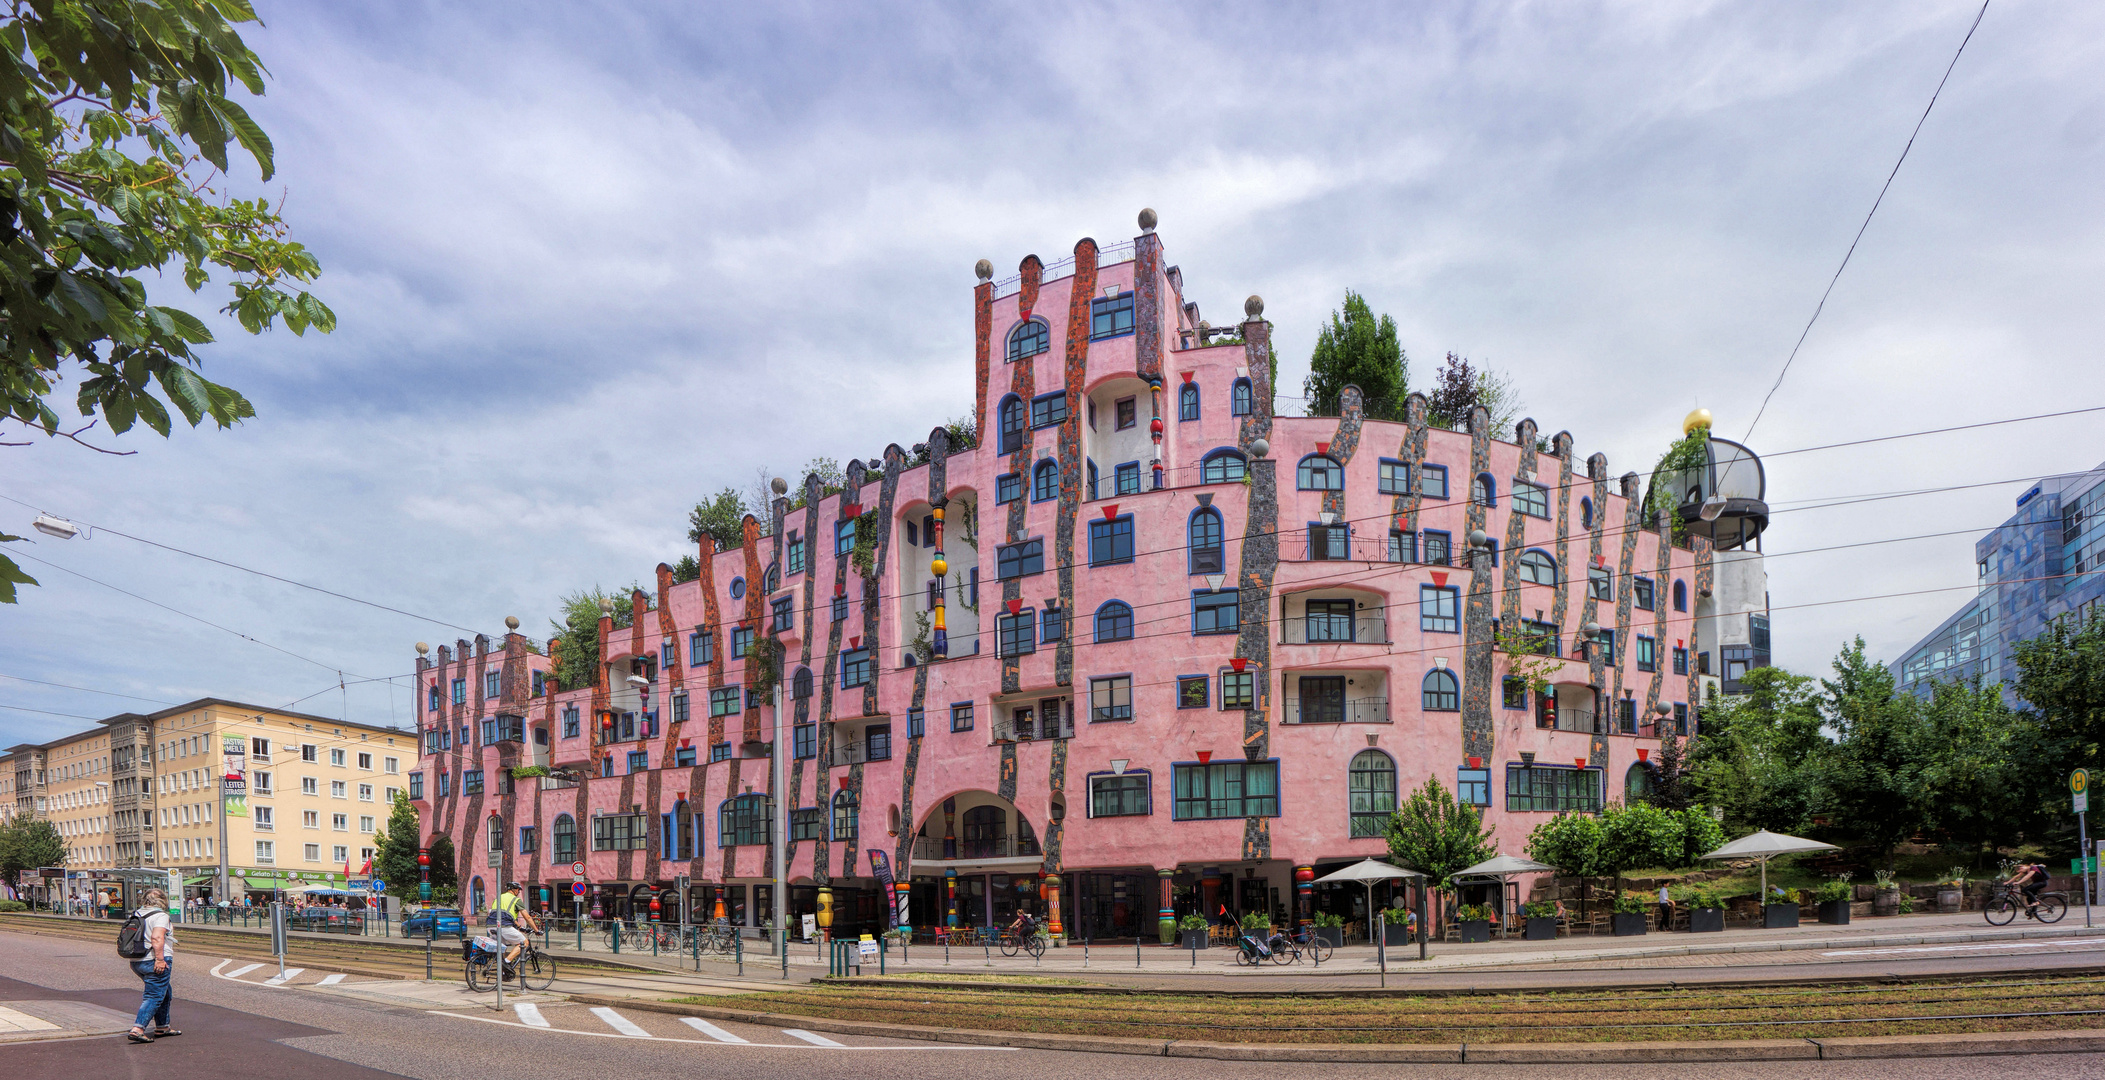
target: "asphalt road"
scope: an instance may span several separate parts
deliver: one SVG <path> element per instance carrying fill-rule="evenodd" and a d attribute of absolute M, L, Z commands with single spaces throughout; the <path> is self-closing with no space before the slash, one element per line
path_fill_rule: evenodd
<path fill-rule="evenodd" d="M 565 1080 L 613 1074 L 647 1077 L 687 1074 L 808 1080 L 815 1071 L 848 1072 L 871 1080 L 1030 1077 L 1079 1072 L 1103 1080 L 1218 1080 L 1223 1077 L 1272 1080 L 1283 1073 L 1312 1078 L 1475 1077 L 1502 1075 L 1585 1078 L 1753 1078 L 1793 1080 L 1809 1076 L 1957 1080 L 2005 1070 L 2061 1077 L 2105 1077 L 2105 1055 L 1881 1061 L 1569 1066 L 1453 1066 L 1270 1064 L 968 1047 L 821 1034 L 813 1041 L 792 1032 L 728 1024 L 689 1026 L 678 1017 L 632 1011 L 598 1015 L 583 1005 L 550 1002 L 533 1013 L 483 1010 L 481 1019 L 378 1002 L 212 977 L 218 957 L 189 953 L 178 958 L 174 1020 L 184 1036 L 140 1047 L 111 1036 L 0 1045 L 0 1072 L 11 1076 L 154 1077 L 158 1080 L 364 1080 L 395 1076 L 445 1080 Z M 83 1001 L 130 1013 L 138 1002 L 138 983 L 110 948 L 0 932 L 0 1001 L 60 999 Z"/>

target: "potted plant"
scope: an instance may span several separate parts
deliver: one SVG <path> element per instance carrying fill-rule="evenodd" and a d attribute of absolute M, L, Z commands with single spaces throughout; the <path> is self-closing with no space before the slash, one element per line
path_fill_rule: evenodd
<path fill-rule="evenodd" d="M 1822 924 L 1846 925 L 1850 922 L 1852 889 L 1848 882 L 1849 874 L 1845 873 L 1820 885 L 1814 894 L 1818 904 L 1818 919 Z"/>
<path fill-rule="evenodd" d="M 1645 898 L 1639 894 L 1626 892 L 1618 896 L 1614 902 L 1611 919 L 1612 931 L 1615 936 L 1641 936 L 1647 932 L 1647 917 L 1645 913 Z"/>
<path fill-rule="evenodd" d="M 1891 916 L 1898 913 L 1900 893 L 1895 880 L 1895 873 L 1891 868 L 1874 871 L 1874 891 L 1872 912 L 1873 916 Z"/>
<path fill-rule="evenodd" d="M 1557 935 L 1556 914 L 1557 904 L 1553 901 L 1536 901 L 1526 905 L 1524 910 L 1526 916 L 1524 940 L 1554 940 Z"/>
<path fill-rule="evenodd" d="M 1490 938 L 1490 909 L 1484 905 L 1463 905 L 1457 910 L 1456 917 L 1460 928 L 1462 941 L 1466 943 L 1477 942 L 1488 942 Z"/>
<path fill-rule="evenodd" d="M 1966 868 L 1962 866 L 1953 866 L 1947 879 L 1939 883 L 1937 893 L 1937 909 L 1939 913 L 1957 913 L 1962 909 L 1964 892 L 1967 884 Z"/>
<path fill-rule="evenodd" d="M 1343 946 L 1343 917 L 1335 913 L 1317 912 L 1312 916 L 1313 934 L 1334 949 Z"/>
<path fill-rule="evenodd" d="M 1384 945 L 1401 946 L 1412 944 L 1414 940 L 1415 914 L 1404 908 L 1392 907 L 1380 911 Z"/>
<path fill-rule="evenodd" d="M 1194 950 L 1208 948 L 1209 922 L 1204 916 L 1194 913 L 1183 916 L 1177 924 L 1181 933 L 1180 947 Z"/>
<path fill-rule="evenodd" d="M 1763 905 L 1764 928 L 1795 928 L 1800 924 L 1800 890 L 1784 890 L 1779 887 L 1772 887 L 1772 902 Z"/>
<path fill-rule="evenodd" d="M 1722 932 L 1724 928 L 1724 901 L 1716 889 L 1705 886 L 1691 888 L 1683 899 L 1690 909 L 1690 920 L 1689 927 L 1691 932 Z"/>
<path fill-rule="evenodd" d="M 1251 912 L 1243 915 L 1239 921 L 1241 930 L 1246 934 L 1254 935 L 1261 941 L 1270 940 L 1272 925 L 1269 915 L 1261 912 Z"/>

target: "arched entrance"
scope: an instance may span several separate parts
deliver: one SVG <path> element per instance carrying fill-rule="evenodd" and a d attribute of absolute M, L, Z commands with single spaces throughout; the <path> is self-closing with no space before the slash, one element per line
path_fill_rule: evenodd
<path fill-rule="evenodd" d="M 1045 918 L 1051 905 L 1044 893 L 1041 875 L 1043 856 L 1034 824 L 1011 802 L 984 790 L 969 790 L 938 800 L 920 823 L 913 838 L 908 915 L 913 926 L 997 927 L 1007 925 L 1021 910 Z"/>

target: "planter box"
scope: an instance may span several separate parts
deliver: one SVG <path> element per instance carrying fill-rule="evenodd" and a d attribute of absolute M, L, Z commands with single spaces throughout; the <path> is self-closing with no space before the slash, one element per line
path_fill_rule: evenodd
<path fill-rule="evenodd" d="M 1851 910 L 1851 902 L 1846 900 L 1820 902 L 1818 912 L 1819 923 L 1837 925 L 1846 925 L 1850 922 Z"/>
<path fill-rule="evenodd" d="M 1956 888 L 1939 889 L 1936 896 L 1936 905 L 1939 913 L 1956 913 L 1961 910 L 1963 897 L 1962 891 Z"/>
<path fill-rule="evenodd" d="M 1179 947 L 1188 950 L 1202 950 L 1209 947 L 1207 930 L 1185 930 L 1180 932 Z"/>
<path fill-rule="evenodd" d="M 1900 892 L 1896 889 L 1875 892 L 1871 911 L 1874 916 L 1890 916 L 1897 915 L 1899 907 Z"/>
<path fill-rule="evenodd" d="M 1322 941 L 1334 949 L 1343 947 L 1344 927 L 1338 927 L 1311 927 L 1311 932 L 1315 938 Z"/>
<path fill-rule="evenodd" d="M 1400 922 L 1384 923 L 1383 928 L 1384 945 L 1389 946 L 1403 946 L 1415 943 L 1408 924 Z"/>
<path fill-rule="evenodd" d="M 1797 904 L 1784 903 L 1763 905 L 1764 928 L 1794 928 L 1800 925 L 1800 908 Z"/>
<path fill-rule="evenodd" d="M 1490 924 L 1488 920 L 1467 920 L 1459 923 L 1461 934 L 1461 940 L 1465 943 L 1481 943 L 1490 941 Z"/>
<path fill-rule="evenodd" d="M 1616 912 L 1611 918 L 1613 936 L 1641 936 L 1647 932 L 1648 916 L 1643 913 L 1625 914 Z"/>
<path fill-rule="evenodd" d="M 1557 935 L 1556 919 L 1552 917 L 1528 917 L 1525 923 L 1524 940 L 1534 941 L 1555 939 Z"/>
<path fill-rule="evenodd" d="M 1695 933 L 1720 932 L 1724 931 L 1724 909 L 1692 909 L 1690 913 L 1690 931 Z"/>

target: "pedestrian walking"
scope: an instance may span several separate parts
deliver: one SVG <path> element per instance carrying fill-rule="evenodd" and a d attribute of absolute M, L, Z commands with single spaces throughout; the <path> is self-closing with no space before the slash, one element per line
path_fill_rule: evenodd
<path fill-rule="evenodd" d="M 170 1025 L 171 986 L 174 949 L 176 940 L 164 890 L 148 888 L 136 913 L 142 920 L 147 955 L 132 962 L 133 971 L 141 977 L 143 985 L 142 1001 L 127 1039 L 134 1043 L 149 1043 L 158 1038 L 177 1036 L 182 1033 Z"/>

